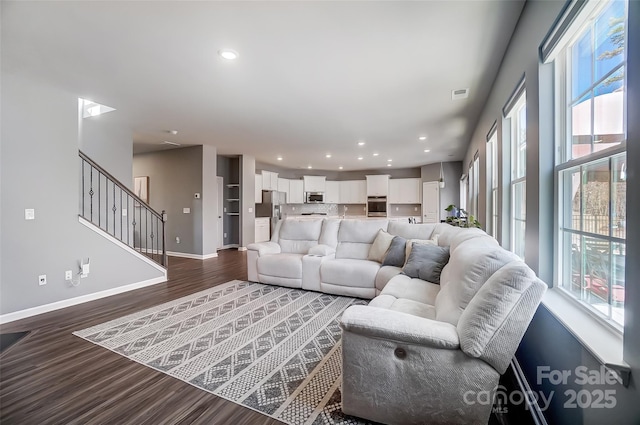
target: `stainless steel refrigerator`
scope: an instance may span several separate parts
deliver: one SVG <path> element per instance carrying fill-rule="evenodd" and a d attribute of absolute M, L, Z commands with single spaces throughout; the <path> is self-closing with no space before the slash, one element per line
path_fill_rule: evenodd
<path fill-rule="evenodd" d="M 286 192 L 268 191 L 262 191 L 262 204 L 256 204 L 256 217 L 271 217 L 271 234 L 273 233 L 276 224 L 282 217 L 281 206 L 286 204 Z"/>

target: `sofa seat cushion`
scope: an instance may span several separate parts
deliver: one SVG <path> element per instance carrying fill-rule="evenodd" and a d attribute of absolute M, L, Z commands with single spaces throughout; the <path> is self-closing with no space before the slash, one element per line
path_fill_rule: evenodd
<path fill-rule="evenodd" d="M 419 279 L 411 278 L 402 274 L 398 274 L 389 281 L 382 291 L 380 296 L 387 295 L 402 299 L 407 299 L 425 304 L 435 305 L 436 297 L 441 288 L 439 285 Z"/>
<path fill-rule="evenodd" d="M 302 279 L 302 254 L 282 253 L 281 254 L 267 255 L 258 258 L 257 267 L 259 275 L 272 276 L 287 278 Z"/>
<path fill-rule="evenodd" d="M 378 291 L 382 291 L 389 281 L 394 277 L 401 273 L 402 269 L 398 267 L 390 266 L 383 266 L 379 270 L 376 276 L 375 281 L 375 287 Z"/>
<path fill-rule="evenodd" d="M 336 259 L 323 262 L 320 269 L 320 276 L 321 282 L 337 285 L 365 288 L 374 288 L 376 276 L 380 268 L 380 264 L 374 261 L 349 259 Z"/>
<path fill-rule="evenodd" d="M 436 312 L 434 306 L 405 298 L 397 298 L 393 296 L 381 294 L 372 300 L 369 304 L 369 306 L 391 310 L 413 315 L 416 316 L 429 319 L 435 319 Z"/>

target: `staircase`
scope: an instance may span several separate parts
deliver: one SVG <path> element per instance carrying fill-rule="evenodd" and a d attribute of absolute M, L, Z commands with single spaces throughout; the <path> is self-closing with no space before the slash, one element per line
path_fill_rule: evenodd
<path fill-rule="evenodd" d="M 81 178 L 79 216 L 131 248 L 147 257 L 164 268 L 167 268 L 167 261 L 165 231 L 165 212 L 159 213 L 152 209 L 146 202 L 91 159 L 80 150 Z"/>

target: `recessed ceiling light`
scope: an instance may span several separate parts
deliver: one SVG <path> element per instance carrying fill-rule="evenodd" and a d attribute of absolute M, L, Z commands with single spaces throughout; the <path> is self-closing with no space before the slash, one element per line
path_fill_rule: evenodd
<path fill-rule="evenodd" d="M 339 166 L 339 169 L 342 170 L 343 168 L 343 166 Z"/>
<path fill-rule="evenodd" d="M 365 144 L 365 142 L 363 141 L 359 141 L 358 144 L 360 146 L 364 146 Z"/>
<path fill-rule="evenodd" d="M 388 163 L 390 164 L 387 164 L 388 167 L 392 166 L 392 164 Z"/>
<path fill-rule="evenodd" d="M 306 167 L 309 169 L 312 169 L 312 166 L 310 165 Z"/>
<path fill-rule="evenodd" d="M 283 157 L 279 156 L 277 158 L 278 161 L 282 161 L 283 159 Z"/>
<path fill-rule="evenodd" d="M 326 154 L 325 156 L 326 158 L 330 158 L 333 156 L 330 154 Z"/>
<path fill-rule="evenodd" d="M 427 139 L 427 136 L 421 136 L 420 135 L 419 140 L 423 141 Z"/>
<path fill-rule="evenodd" d="M 167 130 L 167 132 L 173 135 L 177 135 L 178 133 L 178 131 L 176 130 Z"/>
<path fill-rule="evenodd" d="M 363 157 L 361 156 L 356 159 L 360 160 L 363 160 Z"/>
<path fill-rule="evenodd" d="M 238 58 L 239 54 L 235 50 L 229 49 L 222 49 L 218 51 L 219 56 L 227 60 L 234 60 Z"/>
<path fill-rule="evenodd" d="M 429 149 L 425 149 L 424 152 L 427 153 L 431 151 Z"/>
<path fill-rule="evenodd" d="M 392 162 L 392 159 L 388 159 L 387 162 Z"/>
<path fill-rule="evenodd" d="M 379 156 L 379 153 L 373 153 L 373 156 Z"/>

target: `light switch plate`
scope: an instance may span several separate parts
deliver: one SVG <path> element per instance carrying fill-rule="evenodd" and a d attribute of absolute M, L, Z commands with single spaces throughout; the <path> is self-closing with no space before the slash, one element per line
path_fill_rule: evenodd
<path fill-rule="evenodd" d="M 123 217 L 127 217 L 127 209 L 122 209 L 122 215 Z"/>
<path fill-rule="evenodd" d="M 185 214 L 189 214 L 190 212 L 190 208 L 183 208 L 183 213 Z"/>
<path fill-rule="evenodd" d="M 252 213 L 253 212 L 253 208 L 251 207 L 248 208 L 248 213 Z"/>
<path fill-rule="evenodd" d="M 35 210 L 33 209 L 25 209 L 25 220 L 34 220 L 35 218 Z"/>

